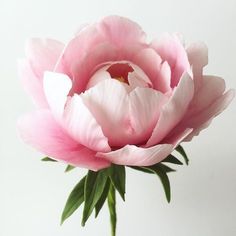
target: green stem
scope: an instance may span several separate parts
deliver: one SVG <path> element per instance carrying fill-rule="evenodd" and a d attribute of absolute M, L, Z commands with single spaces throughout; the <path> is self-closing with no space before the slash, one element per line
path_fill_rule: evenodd
<path fill-rule="evenodd" d="M 108 196 L 108 206 L 110 214 L 111 233 L 112 236 L 116 236 L 116 223 L 117 219 L 116 214 L 116 200 L 115 189 L 112 183 L 111 182 L 109 191 Z"/>

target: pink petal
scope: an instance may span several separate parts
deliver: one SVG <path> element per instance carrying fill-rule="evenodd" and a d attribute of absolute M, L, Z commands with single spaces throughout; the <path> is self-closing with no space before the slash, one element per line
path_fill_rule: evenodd
<path fill-rule="evenodd" d="M 145 40 L 146 36 L 139 25 L 136 23 L 126 18 L 118 16 L 109 16 L 102 19 L 100 23 L 99 21 L 98 27 L 101 33 L 111 42 L 119 47 L 119 48 L 126 47 L 133 44 L 141 43 L 145 43 Z"/>
<path fill-rule="evenodd" d="M 44 154 L 57 160 L 60 160 L 66 163 L 81 167 L 87 168 L 93 170 L 98 170 L 109 166 L 111 164 L 109 162 L 103 159 L 95 157 L 95 152 L 90 150 L 74 141 L 69 135 L 65 133 L 63 129 L 58 125 L 50 111 L 46 110 L 39 110 L 39 111 L 23 116 L 18 122 L 18 129 L 21 137 L 25 142 Z"/>
<path fill-rule="evenodd" d="M 73 74 L 74 81 L 73 84 L 72 93 L 79 93 L 84 92 L 86 87 L 88 87 L 88 83 L 91 78 L 96 72 L 103 63 L 107 63 L 110 61 L 116 60 L 117 58 L 117 52 L 116 50 L 111 44 L 107 43 L 102 43 L 95 46 L 94 47 L 91 51 L 89 51 L 85 57 L 81 59 L 78 59 L 74 62 L 68 62 L 71 66 L 71 70 Z"/>
<path fill-rule="evenodd" d="M 43 89 L 43 85 L 35 75 L 32 69 L 27 60 L 22 60 L 18 62 L 18 70 L 19 76 L 23 86 L 26 91 L 32 98 L 34 103 L 40 108 L 46 108 L 48 107 L 48 103 L 45 97 L 45 95 Z"/>
<path fill-rule="evenodd" d="M 194 128 L 193 132 L 184 140 L 186 141 L 190 141 L 193 137 L 194 136 L 199 134 L 201 130 L 207 127 L 210 123 L 213 118 L 218 115 L 225 109 L 227 108 L 227 107 L 235 96 L 235 90 L 232 89 L 228 91 L 225 94 L 218 98 L 211 104 L 207 107 L 206 107 L 198 113 L 193 115 L 193 116 L 186 121 L 185 126 Z"/>
<path fill-rule="evenodd" d="M 155 128 L 151 136 L 146 145 L 147 147 L 157 144 L 180 122 L 184 115 L 193 96 L 194 89 L 193 82 L 189 75 L 186 72 L 182 77 L 172 96 L 167 104 L 165 105 L 164 106 L 159 119 Z"/>
<path fill-rule="evenodd" d="M 125 86 L 121 85 L 124 84 L 114 79 L 106 80 L 99 83 L 94 87 L 91 88 L 81 95 L 84 102 L 101 127 L 105 136 L 108 138 L 110 146 L 123 146 L 123 144 L 127 142 L 133 131 L 130 127 L 129 118 L 129 104 L 128 95 Z"/>
<path fill-rule="evenodd" d="M 72 85 L 71 80 L 69 77 L 63 74 L 56 73 L 52 72 L 46 72 L 44 76 L 44 91 L 46 95 L 47 100 L 52 111 L 55 116 L 56 117 L 60 119 L 62 116 L 67 99 L 67 96 L 70 90 Z"/>
<path fill-rule="evenodd" d="M 106 41 L 104 37 L 98 32 L 97 28 L 97 24 L 93 24 L 86 27 L 84 27 L 82 31 L 81 31 L 71 40 L 69 42 L 66 46 L 63 52 L 63 54 L 60 58 L 55 69 L 56 72 L 65 73 L 71 78 L 76 78 L 77 72 L 78 74 L 78 70 L 77 66 L 81 64 L 89 52 L 92 52 L 97 45 L 102 44 Z"/>
<path fill-rule="evenodd" d="M 46 70 L 52 71 L 54 68 L 58 59 L 59 59 L 61 53 L 62 53 L 64 46 L 62 43 L 52 39 L 45 39 L 33 38 L 28 41 L 26 45 L 26 55 L 28 59 L 29 60 L 34 72 L 37 77 L 42 79 L 43 77 L 44 71 L 48 71 Z"/>
<path fill-rule="evenodd" d="M 201 85 L 195 93 L 192 101 L 191 102 L 187 116 L 191 116 L 194 113 L 196 113 L 207 107 L 223 94 L 225 90 L 225 82 L 222 78 L 214 76 L 203 76 L 202 78 Z"/>
<path fill-rule="evenodd" d="M 203 67 L 207 65 L 208 63 L 208 51 L 207 47 L 204 43 L 200 42 L 196 43 L 194 43 L 187 47 L 186 51 L 187 51 L 189 62 L 192 67 L 194 83 L 195 85 L 195 90 L 196 90 L 201 86 L 201 82 Z"/>
<path fill-rule="evenodd" d="M 170 89 L 170 69 L 169 69 L 168 73 L 162 73 L 167 70 L 166 69 L 167 65 L 169 67 L 167 63 L 166 62 L 164 66 L 164 70 L 163 72 L 162 60 L 155 50 L 151 48 L 146 48 L 142 50 L 134 57 L 133 62 L 139 66 L 145 72 L 152 82 L 154 88 L 164 93 L 169 91 Z"/>
<path fill-rule="evenodd" d="M 178 133 L 175 133 L 175 135 L 170 135 L 163 140 L 162 142 L 165 143 L 169 143 L 173 145 L 173 149 L 175 149 L 189 134 L 194 130 L 191 128 L 187 128 Z"/>
<path fill-rule="evenodd" d="M 145 137 L 144 140 L 150 137 L 151 134 L 159 118 L 162 106 L 167 102 L 168 98 L 166 97 L 161 93 L 155 90 L 148 88 L 142 88 L 138 87 L 130 93 L 130 106 L 131 122 L 132 126 L 136 132 L 137 134 L 141 134 Z"/>
<path fill-rule="evenodd" d="M 96 156 L 102 158 L 103 158 L 115 164 L 121 165 L 140 166 L 148 166 L 153 165 L 161 161 L 169 155 L 173 150 L 173 146 L 170 144 L 161 144 L 153 147 L 147 148 L 138 147 L 133 145 L 127 145 L 124 147 L 115 151 L 114 151 L 107 153 L 97 153 Z"/>
<path fill-rule="evenodd" d="M 151 45 L 157 52 L 163 60 L 167 61 L 171 68 L 171 73 L 172 71 L 171 78 L 171 87 L 175 87 L 178 83 L 180 79 L 184 72 L 186 72 L 190 73 L 190 66 L 188 60 L 187 54 L 179 38 L 175 35 L 164 34 L 161 38 L 152 42 Z"/>
<path fill-rule="evenodd" d="M 106 152 L 111 150 L 108 144 L 108 140 L 104 135 L 101 128 L 96 121 L 88 109 L 83 103 L 81 97 L 75 94 L 67 103 L 64 115 L 65 128 L 77 142 L 95 151 Z"/>

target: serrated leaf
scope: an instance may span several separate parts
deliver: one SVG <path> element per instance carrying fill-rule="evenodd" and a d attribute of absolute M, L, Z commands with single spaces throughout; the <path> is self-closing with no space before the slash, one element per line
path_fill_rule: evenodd
<path fill-rule="evenodd" d="M 104 190 L 108 176 L 107 175 L 107 170 L 101 170 L 97 172 L 92 171 L 90 170 L 87 175 L 86 178 L 85 183 L 84 194 L 84 198 L 85 202 L 84 207 L 82 221 L 82 225 L 83 227 L 91 214 L 95 206 L 99 200 Z"/>
<path fill-rule="evenodd" d="M 67 165 L 66 169 L 65 170 L 66 173 L 76 168 L 76 167 L 71 165 Z"/>
<path fill-rule="evenodd" d="M 108 205 L 110 216 L 111 231 L 111 235 L 114 236 L 116 235 L 116 225 L 117 221 L 116 212 L 116 200 L 115 189 L 113 185 L 111 183 L 108 195 Z"/>
<path fill-rule="evenodd" d="M 184 148 L 180 145 L 178 145 L 175 149 L 176 151 L 180 153 L 183 157 L 185 161 L 186 165 L 188 165 L 189 161 L 189 160 L 185 151 L 184 152 Z"/>
<path fill-rule="evenodd" d="M 74 188 L 69 196 L 63 211 L 61 218 L 61 224 L 75 212 L 83 202 L 84 200 L 84 188 L 86 176 L 85 176 Z"/>
<path fill-rule="evenodd" d="M 96 202 L 95 209 L 95 217 L 97 217 L 106 200 L 108 196 L 108 194 L 110 187 L 111 182 L 109 178 L 107 178 L 107 181 L 105 187 L 101 196 L 97 203 Z"/>
<path fill-rule="evenodd" d="M 41 161 L 50 162 L 57 162 L 57 161 L 53 159 L 48 157 L 45 157 L 41 159 Z"/>
<path fill-rule="evenodd" d="M 176 158 L 176 157 L 171 154 L 169 155 L 163 160 L 162 161 L 162 162 L 166 162 L 179 165 L 183 165 L 183 163 Z"/>
<path fill-rule="evenodd" d="M 110 178 L 112 183 L 117 190 L 124 201 L 125 201 L 125 186 L 126 178 L 125 167 L 120 165 L 112 165 L 108 170 L 109 176 Z"/>
<path fill-rule="evenodd" d="M 170 184 L 168 176 L 166 173 L 165 168 L 162 167 L 164 166 L 158 165 L 153 165 L 155 166 L 146 167 L 142 167 L 147 169 L 149 170 L 154 172 L 152 173 L 155 173 L 160 179 L 162 183 L 165 193 L 167 201 L 170 202 L 171 196 Z"/>

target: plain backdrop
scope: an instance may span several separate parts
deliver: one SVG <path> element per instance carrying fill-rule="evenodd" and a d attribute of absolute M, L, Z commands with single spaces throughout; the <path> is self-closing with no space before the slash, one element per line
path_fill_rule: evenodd
<path fill-rule="evenodd" d="M 95 21 L 106 15 L 115 14 L 129 17 L 139 23 L 151 38 L 163 32 L 182 32 L 187 43 L 200 40 L 205 41 L 209 48 L 209 65 L 205 71 L 225 78 L 228 88 L 236 88 L 236 0 L 184 0 L 180 1 L 172 0 L 115 0 L 84 1 L 76 0 L 43 0 L 39 1 L 27 0 L 0 0 L 0 142 L 0 236 L 91 236 L 95 235 L 110 236 L 108 211 L 105 206 L 96 222 L 92 217 L 84 228 L 80 226 L 81 210 L 75 213 L 63 226 L 59 225 L 60 216 L 67 197 L 72 188 L 87 171 L 81 169 L 77 169 L 67 174 L 63 173 L 65 166 L 58 163 L 44 163 L 39 160 L 43 156 L 21 142 L 16 133 L 16 120 L 22 114 L 33 109 L 33 105 L 22 89 L 17 77 L 16 62 L 18 58 L 24 57 L 24 44 L 27 38 L 35 36 L 42 37 L 51 37 L 66 42 L 70 39 L 81 24 Z M 235 124 L 236 120 L 236 99 L 225 112 L 215 119 L 210 128 L 204 131 L 190 143 L 183 144 L 190 157 L 190 166 L 180 166 L 177 172 L 170 175 L 172 190 L 172 200 L 170 204 L 166 202 L 161 184 L 158 178 L 135 172 L 131 169 L 127 169 L 127 191 L 125 204 L 118 197 L 118 221 L 117 236 L 144 236 L 231 236 L 236 235 L 236 132 Z"/>

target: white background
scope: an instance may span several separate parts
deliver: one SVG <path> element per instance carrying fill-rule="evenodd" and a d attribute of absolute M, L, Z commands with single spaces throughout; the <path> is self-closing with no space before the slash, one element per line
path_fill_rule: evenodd
<path fill-rule="evenodd" d="M 33 109 L 30 99 L 25 95 L 17 77 L 16 64 L 17 59 L 24 56 L 24 43 L 27 38 L 34 36 L 55 38 L 65 42 L 69 39 L 81 24 L 95 21 L 103 16 L 111 14 L 117 14 L 129 17 L 139 23 L 150 36 L 157 35 L 164 31 L 184 33 L 186 41 L 203 40 L 208 44 L 210 63 L 205 72 L 223 76 L 227 83 L 227 87 L 236 87 L 236 0 L 184 0 L 180 1 L 172 0 L 135 0 L 98 1 L 44 0 L 39 1 L 25 0 L 0 0 L 0 7 L 0 147 L 0 236 L 91 236 L 95 235 L 110 236 L 108 211 L 105 207 L 97 220 L 90 219 L 85 228 L 80 227 L 81 210 L 71 217 L 63 226 L 59 226 L 59 218 L 68 194 L 86 170 L 79 169 L 67 174 L 63 173 L 64 165 L 56 163 L 44 163 L 40 161 L 41 155 L 22 143 L 17 136 L 15 124 L 19 115 Z M 138 173 L 132 170 L 127 170 L 127 189 L 126 202 L 118 201 L 118 223 L 117 236 L 144 236 L 231 236 L 236 235 L 236 130 L 235 126 L 236 116 L 236 99 L 221 116 L 216 118 L 210 128 L 204 132 L 192 142 L 184 145 L 191 160 L 189 167 L 183 166 L 170 176 L 172 187 L 172 200 L 170 204 L 166 202 L 161 184 L 157 178 Z"/>

